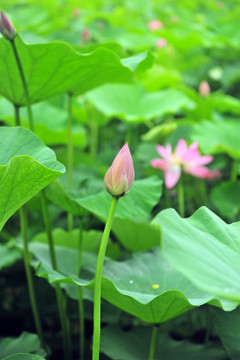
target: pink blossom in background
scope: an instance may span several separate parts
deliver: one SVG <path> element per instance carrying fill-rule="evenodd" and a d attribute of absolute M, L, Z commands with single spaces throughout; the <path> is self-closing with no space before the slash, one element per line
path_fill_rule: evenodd
<path fill-rule="evenodd" d="M 88 28 L 85 28 L 82 30 L 81 37 L 83 41 L 87 41 L 90 40 L 91 37 L 90 32 Z"/>
<path fill-rule="evenodd" d="M 192 143 L 189 147 L 184 139 L 180 139 L 178 142 L 174 152 L 173 152 L 170 144 L 168 143 L 166 147 L 159 145 L 156 148 L 158 152 L 162 159 L 153 159 L 150 163 L 153 167 L 164 171 L 165 181 L 166 187 L 170 189 L 174 187 L 178 181 L 181 175 L 181 172 L 187 173 L 199 178 L 203 178 L 210 179 L 218 177 L 220 174 L 220 172 L 216 170 L 211 170 L 204 166 L 209 163 L 213 160 L 213 156 L 201 156 L 199 151 L 197 142 Z"/>
<path fill-rule="evenodd" d="M 152 21 L 148 23 L 148 26 L 149 30 L 154 31 L 158 30 L 162 28 L 163 28 L 163 23 L 161 21 L 157 20 L 152 20 Z"/>
<path fill-rule="evenodd" d="M 166 46 L 167 44 L 167 40 L 164 38 L 159 38 L 156 43 L 156 47 L 158 48 L 162 48 Z"/>
<path fill-rule="evenodd" d="M 132 159 L 130 151 L 127 142 L 118 153 L 115 158 L 111 166 L 106 173 L 104 179 L 104 185 L 106 190 L 113 196 L 117 197 L 121 197 L 125 195 L 130 191 L 134 178 L 134 168 Z"/>
<path fill-rule="evenodd" d="M 199 93 L 201 96 L 205 96 L 209 95 L 209 94 L 211 91 L 210 87 L 207 81 L 206 82 L 205 80 L 201 82 L 199 86 Z"/>
<path fill-rule="evenodd" d="M 75 10 L 74 8 L 72 14 L 74 17 L 78 17 L 80 15 L 81 11 L 79 8 L 75 8 Z"/>

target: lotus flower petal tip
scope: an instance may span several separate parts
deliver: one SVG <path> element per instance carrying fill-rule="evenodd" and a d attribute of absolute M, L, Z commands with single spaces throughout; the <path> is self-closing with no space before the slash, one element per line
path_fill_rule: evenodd
<path fill-rule="evenodd" d="M 127 142 L 118 153 L 113 162 L 111 166 L 108 170 L 105 175 L 104 181 L 104 185 L 106 189 L 111 195 L 119 198 L 125 195 L 130 191 L 134 178 L 134 170 L 133 163 L 130 151 Z"/>

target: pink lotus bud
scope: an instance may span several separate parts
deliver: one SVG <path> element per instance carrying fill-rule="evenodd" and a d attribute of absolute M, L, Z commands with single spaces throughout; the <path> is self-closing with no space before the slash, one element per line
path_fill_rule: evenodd
<path fill-rule="evenodd" d="M 133 163 L 130 151 L 127 142 L 118 153 L 113 162 L 111 166 L 108 170 L 105 175 L 104 181 L 104 185 L 106 189 L 111 195 L 119 198 L 125 195 L 129 192 L 133 182 L 134 178 L 134 170 Z"/>
<path fill-rule="evenodd" d="M 211 91 L 210 87 L 207 81 L 202 81 L 199 86 L 199 94 L 203 96 L 207 96 Z"/>
<path fill-rule="evenodd" d="M 158 30 L 162 28 L 163 28 L 163 23 L 161 21 L 157 20 L 151 20 L 153 21 L 149 22 L 148 26 L 149 30 L 154 31 Z"/>
<path fill-rule="evenodd" d="M 156 47 L 158 48 L 162 48 L 166 46 L 167 44 L 167 40 L 164 38 L 159 38 L 156 43 Z"/>
<path fill-rule="evenodd" d="M 7 16 L 1 11 L 0 20 L 0 31 L 5 39 L 10 40 L 10 41 L 14 39 L 17 33 L 15 28 Z"/>

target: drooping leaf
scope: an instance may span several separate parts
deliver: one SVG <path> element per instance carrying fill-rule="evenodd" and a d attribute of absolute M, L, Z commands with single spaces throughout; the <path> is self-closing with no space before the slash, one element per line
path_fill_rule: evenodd
<path fill-rule="evenodd" d="M 127 312 L 147 322 L 156 323 L 164 322 L 190 310 L 194 307 L 207 303 L 229 310 L 236 308 L 237 304 L 220 298 L 215 297 L 198 289 L 186 278 L 172 268 L 163 256 L 159 248 L 147 253 L 135 253 L 131 259 L 123 262 L 115 261 L 109 259 L 105 263 L 103 271 L 102 288 L 102 297 L 110 303 Z M 84 286 L 93 289 L 96 263 L 96 258 L 90 257 L 83 257 L 84 265 L 81 278 L 77 276 L 76 267 L 77 253 L 69 249 L 63 248 L 58 252 L 59 262 L 59 271 L 57 272 L 52 269 L 49 258 L 44 249 L 42 244 L 31 244 L 31 249 L 40 262 L 37 267 L 37 275 L 46 278 L 50 283 L 59 282 Z M 60 258 L 64 253 L 64 259 Z"/>
<path fill-rule="evenodd" d="M 127 58 L 121 59 L 121 61 L 123 65 L 128 67 L 133 71 L 142 71 L 147 69 L 151 67 L 153 63 L 154 57 L 153 53 L 150 52 L 150 51 L 146 51 L 144 52 Z"/>
<path fill-rule="evenodd" d="M 239 271 L 240 251 L 240 243 L 239 239 L 240 229 L 240 223 L 227 224 L 207 208 L 202 207 L 189 218 L 183 220 L 174 209 L 170 209 L 160 212 L 152 222 L 162 229 L 162 248 L 169 261 L 174 268 L 179 271 L 198 287 L 204 291 L 214 294 L 233 301 L 240 302 L 240 275 Z"/>
<path fill-rule="evenodd" d="M 6 338 L 2 338 L 0 341 L 0 357 L 1 359 L 7 357 L 16 353 L 29 353 L 38 354 L 44 356 L 45 356 L 45 351 L 41 348 L 40 341 L 37 335 L 25 332 L 23 332 L 18 338 L 14 338 L 10 337 Z M 31 357 L 28 358 L 31 359 Z"/>
<path fill-rule="evenodd" d="M 44 360 L 46 359 L 42 357 L 37 355 L 22 353 L 17 354 L 11 355 L 1 360 Z"/>
<path fill-rule="evenodd" d="M 147 93 L 142 85 L 138 84 L 120 84 L 116 85 L 112 84 L 107 84 L 90 91 L 85 95 L 87 99 L 93 103 L 96 108 L 107 116 L 117 116 L 128 122 L 143 122 L 152 118 L 162 116 L 166 114 L 172 114 L 180 112 L 183 109 L 190 109 L 194 107 L 194 102 L 187 97 L 183 92 L 171 89 L 158 92 Z"/>
<path fill-rule="evenodd" d="M 102 329 L 101 336 L 101 351 L 113 360 L 146 360 L 149 356 L 150 346 L 152 331 L 152 327 L 140 327 L 134 328 L 128 331 L 124 331 L 115 326 L 107 326 Z M 205 345 L 192 343 L 186 340 L 178 341 L 172 339 L 166 334 L 161 334 L 161 327 L 160 327 L 157 335 L 155 355 L 154 359 L 174 360 L 172 359 L 185 360 L 193 359 L 196 360 L 208 359 L 215 360 L 226 360 L 226 353 L 221 347 L 215 344 Z"/>
<path fill-rule="evenodd" d="M 0 127 L 0 141 L 1 145 L 0 154 L 0 186 L 1 190 L 0 207 L 0 230 L 10 216 L 25 203 L 65 171 L 64 166 L 56 160 L 54 152 L 43 144 L 39 138 L 28 130 L 20 127 L 12 128 Z"/>

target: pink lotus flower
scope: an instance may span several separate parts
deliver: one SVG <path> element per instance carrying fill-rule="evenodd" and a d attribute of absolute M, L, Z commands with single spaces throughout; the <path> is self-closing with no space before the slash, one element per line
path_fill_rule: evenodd
<path fill-rule="evenodd" d="M 173 153 L 172 148 L 169 143 L 164 147 L 159 144 L 156 148 L 162 159 L 153 159 L 150 163 L 153 167 L 164 171 L 165 183 L 167 188 L 173 188 L 178 181 L 181 175 L 181 172 L 187 173 L 199 178 L 203 178 L 210 179 L 218 177 L 221 173 L 218 171 L 211 170 L 204 166 L 209 163 L 213 160 L 213 156 L 201 156 L 198 147 L 198 143 L 196 142 L 193 143 L 188 147 L 184 139 L 180 139 Z"/>
<path fill-rule="evenodd" d="M 158 30 L 162 28 L 163 28 L 163 23 L 161 21 L 157 20 L 152 20 L 152 21 L 148 23 L 148 26 L 149 30 L 154 31 Z"/>
<path fill-rule="evenodd" d="M 164 38 L 159 38 L 156 43 L 156 47 L 158 48 L 162 48 L 166 46 L 167 44 L 167 40 Z"/>
<path fill-rule="evenodd" d="M 15 37 L 17 33 L 15 28 L 9 18 L 1 11 L 0 20 L 0 31 L 4 37 L 8 40 L 12 41 Z"/>
<path fill-rule="evenodd" d="M 199 94 L 203 96 L 207 96 L 211 91 L 210 87 L 207 81 L 202 81 L 199 86 Z"/>
<path fill-rule="evenodd" d="M 107 191 L 113 196 L 117 197 L 121 197 L 125 195 L 129 192 L 133 182 L 134 178 L 134 170 L 133 163 L 130 151 L 127 142 L 118 153 L 113 162 L 111 166 L 105 175 L 104 181 L 104 185 Z"/>

